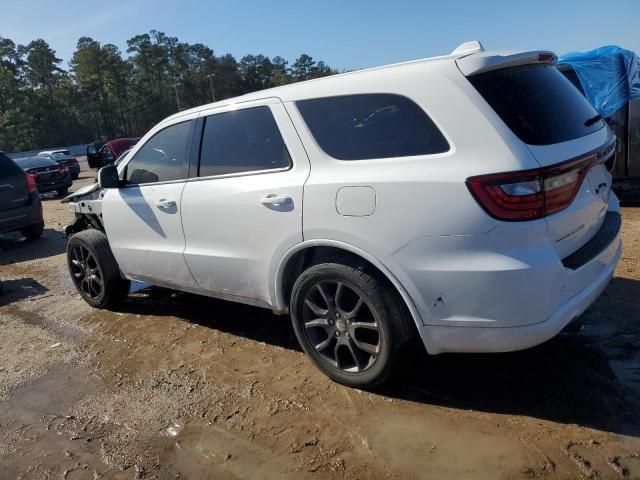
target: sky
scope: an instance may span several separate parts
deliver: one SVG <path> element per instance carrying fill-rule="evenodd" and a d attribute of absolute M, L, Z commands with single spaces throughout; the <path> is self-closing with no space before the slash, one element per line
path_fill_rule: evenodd
<path fill-rule="evenodd" d="M 126 53 L 126 39 L 154 29 L 179 38 L 183 42 L 207 44 L 218 56 L 229 52 L 238 59 L 247 54 L 279 55 L 292 62 L 303 52 L 340 70 L 349 70 L 450 53 L 461 42 L 480 39 L 486 49 L 546 49 L 560 54 L 572 51 L 582 51 L 609 44 L 615 44 L 640 53 L 640 0 L 536 0 L 525 1 L 480 0 L 472 1 L 450 0 L 430 1 L 404 0 L 272 0 L 268 1 L 242 0 L 0 0 L 0 35 L 23 45 L 38 37 L 46 40 L 66 65 L 72 55 L 79 37 L 89 36 L 103 43 L 113 43 Z"/>

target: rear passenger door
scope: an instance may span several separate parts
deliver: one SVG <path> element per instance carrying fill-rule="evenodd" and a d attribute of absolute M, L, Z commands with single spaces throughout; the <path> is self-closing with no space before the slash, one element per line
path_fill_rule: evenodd
<path fill-rule="evenodd" d="M 277 98 L 213 109 L 200 114 L 200 154 L 195 178 L 189 180 L 182 196 L 182 221 L 186 239 L 185 259 L 200 288 L 214 295 L 266 306 L 272 305 L 273 282 L 278 261 L 289 248 L 302 241 L 302 206 L 303 186 L 309 172 L 309 163 L 301 143 L 281 102 Z"/>

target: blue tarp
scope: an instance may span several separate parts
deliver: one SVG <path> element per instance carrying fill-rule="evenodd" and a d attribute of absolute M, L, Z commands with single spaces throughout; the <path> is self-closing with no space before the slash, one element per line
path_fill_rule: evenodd
<path fill-rule="evenodd" d="M 634 52 L 615 46 L 605 46 L 586 52 L 575 52 L 566 54 L 560 57 L 557 63 L 570 65 L 575 71 L 589 101 L 604 118 L 611 116 L 616 110 L 623 106 L 630 100 L 640 98 L 640 71 L 638 59 Z"/>

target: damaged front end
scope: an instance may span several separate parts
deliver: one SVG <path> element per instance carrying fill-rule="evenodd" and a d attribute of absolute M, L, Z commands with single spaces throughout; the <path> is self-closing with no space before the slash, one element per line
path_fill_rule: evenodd
<path fill-rule="evenodd" d="M 102 199 L 104 196 L 104 190 L 100 188 L 99 184 L 96 183 L 82 188 L 66 197 L 62 201 L 62 203 L 69 203 L 69 209 L 76 215 L 73 223 L 65 226 L 63 230 L 67 238 L 80 231 L 90 228 L 94 228 L 104 232 L 104 228 L 102 220 Z"/>

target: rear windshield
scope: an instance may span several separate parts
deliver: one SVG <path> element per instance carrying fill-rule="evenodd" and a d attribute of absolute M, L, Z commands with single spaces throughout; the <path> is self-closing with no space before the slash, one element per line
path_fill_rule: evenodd
<path fill-rule="evenodd" d="M 533 145 L 547 145 L 571 140 L 595 132 L 604 126 L 603 120 L 594 121 L 597 112 L 571 83 L 555 67 L 547 65 L 528 65 L 486 72 L 468 77 L 472 84 L 507 125 L 523 142 Z"/>
<path fill-rule="evenodd" d="M 24 174 L 23 170 L 9 157 L 5 153 L 0 152 L 0 178 L 5 177 L 13 176 L 19 174 Z"/>

